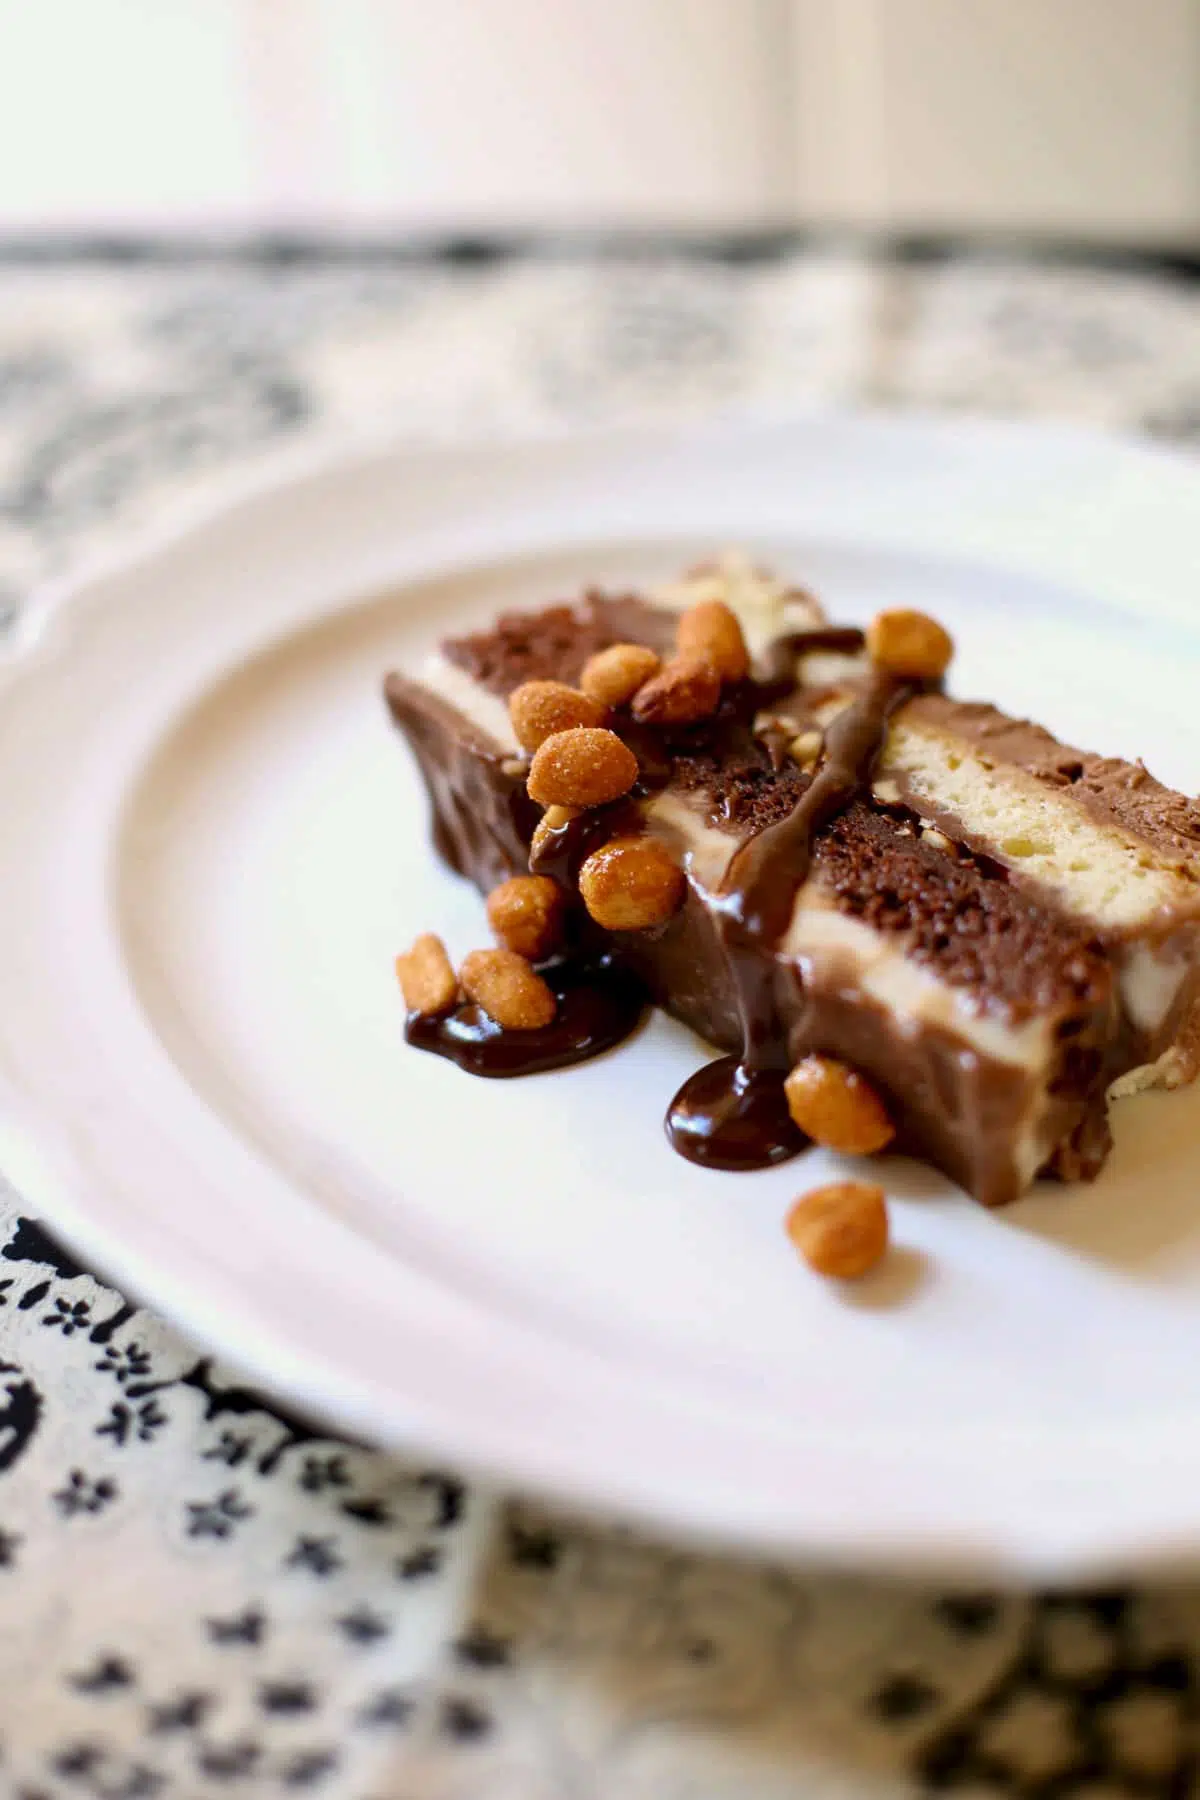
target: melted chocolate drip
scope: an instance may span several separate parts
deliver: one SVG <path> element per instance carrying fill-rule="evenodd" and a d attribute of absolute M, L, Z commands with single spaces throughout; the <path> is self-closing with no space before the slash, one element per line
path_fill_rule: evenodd
<path fill-rule="evenodd" d="M 780 1070 L 755 1067 L 743 1058 L 728 1056 L 703 1066 L 682 1086 L 669 1107 L 665 1123 L 669 1142 L 683 1157 L 701 1166 L 739 1172 L 757 1169 L 789 1159 L 804 1149 L 808 1141 L 790 1118 Z"/>
<path fill-rule="evenodd" d="M 789 1117 L 783 1087 L 787 1069 L 787 1046 L 778 1042 L 774 1031 L 773 966 L 762 950 L 773 950 L 790 923 L 796 897 L 810 871 L 814 835 L 868 785 L 893 709 L 914 692 L 911 684 L 877 672 L 862 695 L 835 718 L 826 733 L 821 765 L 790 813 L 755 835 L 734 854 L 721 891 L 720 930 L 738 996 L 743 1038 L 742 1055 L 704 1066 L 685 1082 L 668 1108 L 666 1130 L 673 1147 L 686 1158 L 706 1166 L 740 1170 L 768 1166 L 795 1154 L 806 1142 Z"/>
<path fill-rule="evenodd" d="M 814 835 L 868 784 L 893 709 L 914 691 L 911 686 L 894 677 L 878 672 L 862 695 L 833 719 L 826 732 L 820 765 L 810 785 L 789 815 L 751 838 L 734 856 L 724 882 L 725 915 L 740 935 L 759 945 L 775 946 L 788 926 L 797 893 L 809 874 Z"/>
<path fill-rule="evenodd" d="M 474 1003 L 465 1003 L 437 1019 L 409 1013 L 405 1030 L 408 1043 L 447 1058 L 471 1074 L 496 1080 L 543 1072 L 591 1059 L 628 1038 L 640 1023 L 646 1007 L 646 993 L 633 976 L 608 957 L 589 962 L 569 957 L 539 971 L 559 1000 L 556 1015 L 549 1025 L 533 1030 L 504 1030 Z"/>
<path fill-rule="evenodd" d="M 529 866 L 532 873 L 551 877 L 570 892 L 575 892 L 582 863 L 596 850 L 617 837 L 638 835 L 643 829 L 640 812 L 628 799 L 580 813 L 559 826 L 544 830 L 536 850 L 530 851 Z M 588 916 L 581 911 L 572 923 L 581 930 L 586 930 Z"/>

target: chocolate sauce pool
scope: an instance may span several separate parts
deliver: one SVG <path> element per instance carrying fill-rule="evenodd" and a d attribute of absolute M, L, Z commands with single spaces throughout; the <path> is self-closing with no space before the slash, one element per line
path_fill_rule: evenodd
<path fill-rule="evenodd" d="M 533 1030 L 505 1031 L 474 1003 L 465 1003 L 437 1019 L 410 1013 L 406 1022 L 405 1037 L 412 1046 L 446 1057 L 471 1074 L 492 1079 L 514 1078 L 568 1066 L 593 1058 L 628 1038 L 640 1023 L 647 1005 L 644 989 L 629 972 L 603 957 L 591 962 L 569 957 L 539 970 L 559 1001 L 556 1015 L 549 1025 Z"/>

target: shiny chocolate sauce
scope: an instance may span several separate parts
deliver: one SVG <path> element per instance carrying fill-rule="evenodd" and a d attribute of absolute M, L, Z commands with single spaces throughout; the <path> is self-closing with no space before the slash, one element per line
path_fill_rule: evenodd
<path fill-rule="evenodd" d="M 591 962 L 571 956 L 539 970 L 558 1000 L 557 1014 L 548 1026 L 532 1030 L 505 1031 L 474 1003 L 465 1003 L 437 1019 L 409 1013 L 405 1037 L 412 1046 L 446 1057 L 471 1074 L 492 1079 L 507 1079 L 565 1067 L 593 1058 L 628 1038 L 640 1023 L 647 1005 L 645 991 L 632 975 L 604 956 Z"/>
<path fill-rule="evenodd" d="M 675 1096 L 665 1117 L 668 1139 L 679 1154 L 701 1166 L 730 1171 L 750 1171 L 791 1159 L 809 1143 L 790 1117 L 783 1088 L 784 1070 L 768 1067 L 757 1068 L 742 1057 L 727 1056 L 705 1065 L 691 1076 Z"/>
<path fill-rule="evenodd" d="M 784 1090 L 789 1046 L 778 1041 L 774 1026 L 772 953 L 788 927 L 797 894 L 809 875 L 815 834 L 869 784 L 892 710 L 915 691 L 910 684 L 878 672 L 861 695 L 828 726 L 818 771 L 789 814 L 751 837 L 733 856 L 719 898 L 718 927 L 738 998 L 743 1040 L 742 1053 L 705 1066 L 685 1082 L 667 1109 L 666 1128 L 669 1141 L 681 1155 L 704 1166 L 739 1171 L 772 1165 L 796 1153 L 806 1142 L 789 1117 Z"/>

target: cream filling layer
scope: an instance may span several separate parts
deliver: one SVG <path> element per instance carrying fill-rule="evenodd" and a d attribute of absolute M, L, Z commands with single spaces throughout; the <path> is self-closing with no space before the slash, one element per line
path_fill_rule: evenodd
<path fill-rule="evenodd" d="M 1151 1033 L 1161 1028 L 1168 1017 L 1193 966 L 1192 959 L 1179 951 L 1144 943 L 1136 943 L 1125 947 L 1118 968 L 1119 984 L 1126 1013 L 1141 1030 Z"/>
<path fill-rule="evenodd" d="M 486 689 L 464 670 L 451 663 L 440 651 L 433 651 L 417 671 L 416 679 L 445 702 L 452 706 L 480 731 L 495 742 L 498 750 L 506 754 L 523 754 L 513 731 L 506 703 Z"/>

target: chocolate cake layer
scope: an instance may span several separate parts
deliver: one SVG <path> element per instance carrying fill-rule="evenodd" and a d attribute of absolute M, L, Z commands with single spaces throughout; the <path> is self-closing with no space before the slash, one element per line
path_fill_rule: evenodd
<path fill-rule="evenodd" d="M 934 694 L 889 688 L 874 741 L 865 733 L 867 787 L 833 791 L 806 834 L 794 881 L 773 868 L 770 933 L 731 928 L 731 911 L 747 899 L 746 869 L 812 808 L 814 779 L 830 784 L 828 755 L 814 769 L 786 753 L 790 737 L 863 705 L 862 664 L 851 654 L 854 632 L 777 641 L 821 623 L 814 602 L 742 568 L 748 638 L 775 687 L 733 684 L 714 720 L 660 736 L 632 798 L 550 832 L 535 866 L 570 883 L 588 849 L 615 832 L 648 831 L 668 843 L 689 879 L 685 905 L 667 925 L 606 940 L 659 1003 L 716 1047 L 739 1054 L 755 1033 L 759 1066 L 785 1068 L 815 1049 L 859 1067 L 884 1093 L 903 1140 L 989 1205 L 1015 1198 L 1041 1170 L 1072 1178 L 1095 1173 L 1108 1149 L 1107 1091 L 1194 1073 L 1200 988 L 1194 806 L 1139 772 L 1058 745 L 1044 732 Z M 527 678 L 577 680 L 587 656 L 620 640 L 664 647 L 672 641 L 678 608 L 729 577 L 727 569 L 697 571 L 657 606 L 623 595 L 505 616 L 492 631 L 449 640 L 418 678 L 389 676 L 387 703 L 415 750 L 430 792 L 439 849 L 484 890 L 525 867 L 540 811 L 524 794 L 524 764 L 502 700 Z M 1072 806 L 1065 859 L 1056 847 L 1062 806 Z M 1114 871 L 1141 870 L 1113 897 Z M 614 723 L 641 754 L 633 722 Z"/>

